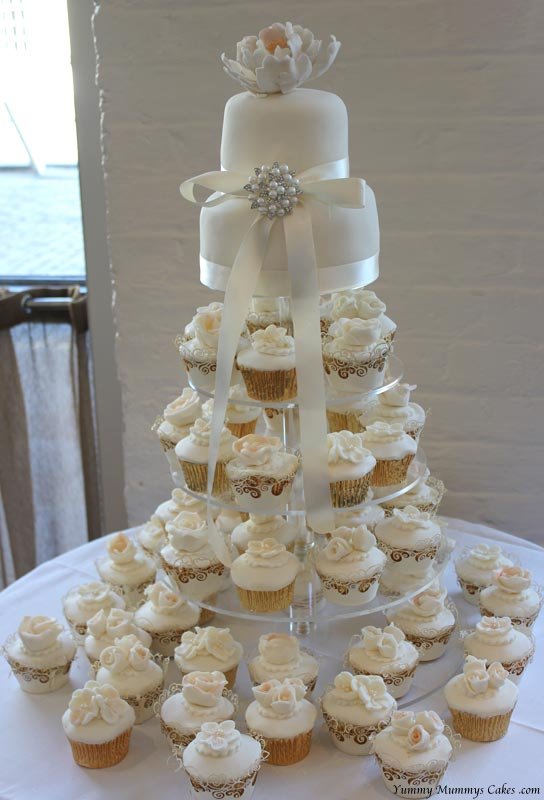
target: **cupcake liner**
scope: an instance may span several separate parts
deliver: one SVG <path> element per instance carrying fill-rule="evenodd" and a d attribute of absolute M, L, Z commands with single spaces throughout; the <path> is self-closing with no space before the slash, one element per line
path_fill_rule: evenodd
<path fill-rule="evenodd" d="M 276 505 L 281 502 L 282 496 L 284 497 L 284 504 L 288 503 L 289 496 L 296 472 L 296 468 L 292 473 L 279 477 L 268 475 L 249 475 L 244 477 L 234 478 L 230 478 L 230 486 L 234 493 L 235 501 L 244 504 L 245 496 L 248 500 L 262 500 L 264 505 L 268 503 Z"/>
<path fill-rule="evenodd" d="M 196 371 L 198 375 L 202 375 L 205 383 L 209 383 L 209 377 L 215 374 L 217 366 L 216 360 L 210 353 L 201 359 L 191 357 L 188 350 L 182 346 L 180 348 L 180 353 L 185 366 L 185 368 L 188 373 L 192 370 Z M 196 384 L 199 385 L 198 379 Z"/>
<path fill-rule="evenodd" d="M 418 503 L 410 502 L 409 504 L 414 506 L 421 512 L 426 512 L 430 514 L 434 517 L 436 513 L 445 492 L 445 487 L 443 482 L 439 479 L 432 476 L 427 479 L 427 484 L 437 491 L 437 499 L 433 502 L 426 502 Z M 379 505 L 381 505 L 387 517 L 392 516 L 394 509 L 400 506 L 393 504 L 384 503 Z"/>
<path fill-rule="evenodd" d="M 238 438 L 242 438 L 242 437 L 255 432 L 258 418 L 245 422 L 239 423 L 235 423 L 226 421 L 226 427 L 230 430 L 232 434 Z"/>
<path fill-rule="evenodd" d="M 462 590 L 465 600 L 473 605 L 479 605 L 479 594 L 482 587 L 475 584 L 462 579 L 458 575 L 458 583 Z"/>
<path fill-rule="evenodd" d="M 386 787 L 395 794 L 404 795 L 409 795 L 411 787 L 418 787 L 417 796 L 429 797 L 440 782 L 448 766 L 447 762 L 439 761 L 432 761 L 418 769 L 406 770 L 397 764 L 393 765 L 382 760 L 376 753 L 376 759 L 380 768 Z"/>
<path fill-rule="evenodd" d="M 329 733 L 334 740 L 339 749 L 350 749 L 361 754 L 369 754 L 371 748 L 373 737 L 378 733 L 389 725 L 391 718 L 391 714 L 374 725 L 366 726 L 357 725 L 340 720 L 327 713 L 322 707 L 322 698 L 320 701 L 321 711 Z"/>
<path fill-rule="evenodd" d="M 157 686 L 142 695 L 126 695 L 120 692 L 122 698 L 134 708 L 135 716 L 135 724 L 140 724 L 150 718 L 154 713 L 154 707 L 164 690 L 164 685 L 166 673 L 170 659 L 155 655 L 153 659 L 156 663 L 160 665 L 163 671 L 163 678 Z"/>
<path fill-rule="evenodd" d="M 250 795 L 245 793 L 255 785 L 258 775 L 260 767 L 260 763 L 256 767 L 245 775 L 237 779 L 218 778 L 205 781 L 193 775 L 186 769 L 186 772 L 192 787 L 192 796 L 197 797 L 201 794 L 205 793 L 205 798 L 213 798 L 219 800 L 223 798 L 242 798 Z"/>
<path fill-rule="evenodd" d="M 297 396 L 297 380 L 295 368 L 271 371 L 248 369 L 239 366 L 246 388 L 248 396 L 253 399 L 263 402 L 278 402 L 287 401 L 293 399 Z"/>
<path fill-rule="evenodd" d="M 410 465 L 414 458 L 415 454 L 409 454 L 400 459 L 386 460 L 377 460 L 371 478 L 371 485 L 380 487 L 404 482 L 407 476 L 407 472 Z"/>
<path fill-rule="evenodd" d="M 285 766 L 294 764 L 302 760 L 308 755 L 310 750 L 313 730 L 298 735 L 294 737 L 282 739 L 274 739 L 265 737 L 253 731 L 249 730 L 250 735 L 260 740 L 264 740 L 264 748 L 269 754 L 267 763 L 271 765 Z"/>
<path fill-rule="evenodd" d="M 344 508 L 359 505 L 365 501 L 371 481 L 372 472 L 370 472 L 360 478 L 348 480 L 342 480 L 333 482 L 329 484 L 330 488 L 331 501 L 334 508 Z"/>
<path fill-rule="evenodd" d="M 354 386 L 364 380 L 370 389 L 383 384 L 383 377 L 390 348 L 388 344 L 384 343 L 375 347 L 373 352 L 363 360 L 339 353 L 331 354 L 323 353 L 324 371 L 333 383 L 346 384 L 342 387 L 345 392 L 350 384 Z"/>
<path fill-rule="evenodd" d="M 364 427 L 359 420 L 360 412 L 353 412 L 347 411 L 342 413 L 337 411 L 327 410 L 326 412 L 329 429 L 330 432 L 337 432 L 347 430 L 356 433 L 364 432 Z"/>
<path fill-rule="evenodd" d="M 192 491 L 203 493 L 207 493 L 208 468 L 208 464 L 199 464 L 180 459 L 178 460 L 182 469 L 187 486 Z M 226 462 L 218 461 L 216 465 L 212 493 L 215 495 L 221 495 L 229 492 L 229 484 L 226 473 Z"/>
<path fill-rule="evenodd" d="M 132 728 L 131 727 L 114 739 L 108 742 L 100 744 L 90 744 L 76 741 L 68 738 L 72 751 L 74 761 L 80 766 L 92 769 L 97 769 L 111 767 L 117 764 L 124 759 L 128 752 Z"/>
<path fill-rule="evenodd" d="M 10 657 L 4 647 L 3 654 L 10 667 L 11 671 L 18 681 L 23 691 L 35 694 L 53 692 L 63 687 L 67 683 L 70 669 L 75 657 L 75 651 L 73 657 L 63 664 L 57 665 L 51 667 L 43 668 L 23 664 Z"/>
<path fill-rule="evenodd" d="M 526 633 L 533 627 L 540 612 L 541 606 L 532 615 L 528 615 L 524 617 L 516 617 L 508 615 L 511 620 L 513 627 Z M 496 615 L 495 612 L 484 607 L 481 602 L 481 598 L 479 598 L 479 609 L 482 616 L 492 617 Z"/>
<path fill-rule="evenodd" d="M 511 715 L 513 710 L 505 714 L 498 715 L 491 717 L 482 717 L 450 708 L 453 727 L 455 731 L 465 738 L 473 741 L 484 742 L 488 742 L 495 741 L 503 737 L 507 732 Z"/>
<path fill-rule="evenodd" d="M 263 591 L 249 590 L 236 586 L 237 591 L 242 607 L 249 611 L 260 612 L 268 612 L 286 609 L 292 604 L 294 596 L 294 580 L 289 586 L 276 590 Z"/>
<path fill-rule="evenodd" d="M 178 747 L 185 748 L 196 737 L 196 733 L 191 733 L 183 734 L 173 727 L 168 725 L 160 717 L 160 729 L 167 739 L 172 747 Z"/>
<path fill-rule="evenodd" d="M 421 661 L 434 660 L 434 658 L 429 658 L 433 650 L 436 650 L 436 645 L 442 645 L 445 647 L 448 643 L 455 629 L 455 624 L 434 635 L 427 636 L 409 633 L 405 633 L 406 639 L 415 646 L 419 653 Z"/>
<path fill-rule="evenodd" d="M 161 557 L 161 564 L 162 568 L 168 575 L 174 579 L 182 593 L 186 593 L 189 583 L 196 581 L 200 584 L 205 581 L 212 575 L 222 576 L 227 568 L 220 562 L 215 562 L 206 567 L 195 567 L 197 566 L 186 567 L 168 563 L 165 559 Z"/>
<path fill-rule="evenodd" d="M 436 558 L 440 544 L 440 536 L 421 542 L 421 547 L 417 549 L 403 548 L 393 547 L 378 539 L 377 544 L 378 548 L 386 555 L 391 565 L 401 564 L 405 560 L 412 559 L 418 564 L 425 562 L 431 562 Z"/>

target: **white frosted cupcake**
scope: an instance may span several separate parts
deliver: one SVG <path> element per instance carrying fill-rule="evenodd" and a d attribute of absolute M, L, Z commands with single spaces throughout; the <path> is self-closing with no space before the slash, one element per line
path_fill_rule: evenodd
<path fill-rule="evenodd" d="M 236 503 L 246 511 L 260 514 L 281 513 L 291 498 L 292 486 L 300 459 L 296 455 L 286 452 L 279 438 L 251 434 L 235 441 L 232 447 L 234 458 L 228 462 L 226 470 Z"/>
<path fill-rule="evenodd" d="M 336 392 L 353 393 L 370 391 L 383 385 L 385 368 L 390 347 L 381 337 L 379 323 L 375 320 L 368 320 L 342 318 L 329 327 L 328 339 L 323 346 L 323 360 L 325 372 L 330 385 Z"/>
<path fill-rule="evenodd" d="M 502 566 L 512 566 L 511 560 L 504 556 L 499 545 L 480 542 L 475 547 L 466 549 L 460 558 L 455 563 L 455 568 L 465 601 L 478 606 L 480 590 L 489 587 L 492 582 L 494 572 Z"/>
<path fill-rule="evenodd" d="M 248 662 L 248 670 L 254 686 L 273 679 L 282 681 L 288 678 L 301 678 L 306 688 L 306 696 L 310 695 L 316 685 L 319 667 L 317 660 L 310 652 L 300 648 L 298 639 L 294 636 L 284 633 L 270 633 L 259 636 L 258 655 Z"/>
<path fill-rule="evenodd" d="M 375 457 L 364 445 L 361 434 L 352 433 L 348 430 L 327 434 L 328 466 L 331 500 L 333 507 L 340 508 L 355 506 L 365 502 L 376 463 Z"/>
<path fill-rule="evenodd" d="M 160 518 L 156 515 L 152 515 L 152 517 L 143 525 L 139 528 L 136 534 L 136 540 L 138 544 L 146 554 L 156 559 L 160 550 L 166 543 L 166 533 L 164 525 Z"/>
<path fill-rule="evenodd" d="M 361 508 L 353 509 L 349 509 L 335 510 L 334 515 L 335 523 L 337 527 L 357 527 L 364 524 L 373 534 L 377 524 L 385 518 L 385 512 L 379 504 L 369 504 L 373 497 L 373 490 L 369 487 L 365 503 Z"/>
<path fill-rule="evenodd" d="M 228 689 L 232 689 L 235 682 L 238 666 L 243 657 L 243 646 L 233 638 L 229 628 L 220 628 L 209 626 L 205 628 L 196 627 L 194 632 L 189 630 L 183 634 L 180 645 L 176 648 L 174 660 L 183 675 L 195 671 L 220 671 L 226 676 Z"/>
<path fill-rule="evenodd" d="M 414 458 L 417 448 L 417 444 L 414 439 L 404 432 L 403 427 L 400 423 L 375 422 L 367 427 L 364 433 L 360 434 L 364 445 L 371 451 L 377 462 L 372 474 L 371 485 L 378 487 L 392 487 L 403 482 L 407 479 L 408 469 Z"/>
<path fill-rule="evenodd" d="M 62 723 L 65 734 L 71 746 L 74 761 L 80 766 L 93 769 L 112 767 L 124 759 L 128 752 L 132 729 L 135 719 L 134 709 L 121 698 L 118 691 L 109 684 L 100 685 L 95 681 L 87 681 L 83 689 L 77 689 L 72 695 L 68 708 L 62 716 Z"/>
<path fill-rule="evenodd" d="M 424 409 L 416 403 L 410 401 L 410 394 L 418 386 L 405 383 L 399 383 L 378 395 L 376 402 L 362 410 L 359 416 L 359 421 L 363 429 L 374 423 L 379 421 L 387 423 L 398 423 L 402 425 L 404 431 L 417 442 L 426 421 L 426 415 Z"/>
<path fill-rule="evenodd" d="M 414 574 L 418 575 L 423 564 L 429 565 L 433 563 L 437 554 L 441 539 L 441 527 L 432 520 L 429 513 L 418 511 L 415 507 L 407 506 L 402 510 L 394 509 L 392 516 L 385 519 L 376 526 L 375 533 L 378 545 L 387 557 L 389 567 L 393 573 Z"/>
<path fill-rule="evenodd" d="M 231 536 L 231 540 L 240 554 L 246 551 L 249 540 L 262 540 L 268 538 L 273 538 L 285 545 L 288 550 L 292 550 L 294 545 L 297 530 L 296 525 L 292 524 L 281 515 L 266 515 L 250 514 L 249 519 L 241 523 L 234 528 Z"/>
<path fill-rule="evenodd" d="M 262 612 L 281 610 L 289 607 L 293 601 L 295 580 L 300 568 L 300 562 L 294 554 L 287 551 L 284 545 L 272 538 L 249 541 L 246 551 L 231 564 L 231 578 L 237 590 L 241 605 L 247 610 Z"/>
<path fill-rule="evenodd" d="M 226 720 L 220 723 L 212 722 L 204 723 L 194 739 L 183 752 L 183 765 L 191 785 L 191 797 L 197 800 L 215 800 L 221 797 L 237 797 L 248 800 L 252 797 L 260 766 L 264 756 L 261 744 L 252 737 L 240 733 L 232 720 Z"/>
<path fill-rule="evenodd" d="M 242 385 L 237 384 L 229 388 L 229 400 L 227 406 L 225 424 L 235 437 L 239 438 L 251 433 L 255 432 L 256 425 L 261 413 L 261 408 L 248 405 L 249 398 L 245 389 Z M 205 420 L 211 420 L 213 413 L 214 403 L 213 399 L 209 399 L 204 404 L 202 408 L 202 415 Z"/>
<path fill-rule="evenodd" d="M 119 594 L 123 596 L 128 608 L 137 606 L 143 598 L 145 588 L 154 581 L 157 569 L 155 559 L 146 554 L 130 537 L 123 533 L 119 533 L 108 540 L 106 544 L 107 555 L 96 560 L 96 567 L 101 579 L 110 586 Z"/>
<path fill-rule="evenodd" d="M 435 660 L 443 654 L 456 625 L 456 620 L 454 614 L 446 604 L 446 591 L 442 590 L 436 580 L 433 585 L 425 591 L 420 593 L 398 608 L 394 608 L 386 613 L 388 621 L 392 622 L 404 632 L 407 639 L 417 648 L 421 662 Z"/>
<path fill-rule="evenodd" d="M 10 636 L 3 647 L 3 654 L 20 686 L 25 692 L 38 694 L 51 692 L 61 688 L 67 683 L 70 669 L 76 653 L 76 645 L 72 636 L 53 617 L 39 616 L 24 616 L 16 633 Z"/>
<path fill-rule="evenodd" d="M 205 502 L 189 494 L 180 488 L 177 488 L 172 491 L 170 499 L 160 504 L 156 509 L 155 514 L 164 526 L 168 522 L 172 521 L 177 515 L 183 511 L 190 511 L 206 516 L 207 507 Z"/>
<path fill-rule="evenodd" d="M 344 318 L 357 318 L 365 320 L 378 320 L 380 327 L 380 336 L 390 343 L 393 339 L 396 331 L 396 324 L 385 315 L 386 306 L 372 290 L 361 287 L 332 293 L 330 301 L 330 314 L 331 322 Z"/>
<path fill-rule="evenodd" d="M 247 708 L 245 716 L 249 734 L 263 737 L 265 750 L 270 753 L 268 764 L 285 766 L 299 762 L 309 754 L 314 724 L 317 714 L 315 706 L 305 698 L 306 687 L 300 678 L 288 678 L 283 681 L 270 680 L 252 688 L 255 699 Z"/>
<path fill-rule="evenodd" d="M 411 795 L 414 785 L 425 790 L 425 796 L 432 794 L 442 779 L 452 755 L 452 746 L 448 738 L 444 733 L 444 724 L 435 711 L 394 711 L 390 726 L 377 734 L 374 740 L 374 751 L 386 788 L 394 794 Z"/>
<path fill-rule="evenodd" d="M 218 671 L 206 672 L 194 671 L 183 676 L 182 684 L 173 684 L 160 699 L 158 715 L 162 731 L 172 745 L 186 747 L 194 738 L 204 723 L 211 722 L 219 723 L 234 716 L 237 705 L 237 698 L 225 689 L 227 682 L 223 673 Z"/>
<path fill-rule="evenodd" d="M 189 434 L 190 428 L 201 414 L 202 408 L 200 397 L 196 391 L 187 387 L 183 389 L 182 394 L 166 406 L 156 428 L 156 432 L 162 447 L 166 454 L 175 449 L 176 444 Z"/>
<path fill-rule="evenodd" d="M 113 608 L 108 611 L 100 610 L 87 622 L 87 635 L 84 642 L 84 649 L 87 656 L 92 665 L 99 660 L 100 655 L 105 648 L 115 644 L 116 639 L 133 634 L 146 648 L 151 646 L 151 636 L 136 623 L 134 612 L 121 609 Z"/>
<path fill-rule="evenodd" d="M 226 536 L 231 536 L 235 528 L 242 523 L 247 515 L 242 516 L 242 514 L 236 509 L 231 509 L 223 508 L 215 520 L 216 527 L 220 532 Z"/>
<path fill-rule="evenodd" d="M 211 431 L 211 421 L 198 418 L 190 429 L 190 433 L 176 445 L 175 454 L 181 467 L 187 487 L 192 491 L 205 493 L 207 488 L 209 450 Z M 224 426 L 221 433 L 213 484 L 213 495 L 219 495 L 227 493 L 229 489 L 225 468 L 227 463 L 232 457 L 232 445 L 236 440 L 232 433 Z"/>
<path fill-rule="evenodd" d="M 365 395 L 358 399 L 354 395 L 344 392 L 344 393 L 330 389 L 327 394 L 326 411 L 328 426 L 330 432 L 335 432 L 345 430 L 355 433 L 359 433 L 363 432 L 364 428 L 359 419 L 362 412 L 373 402 Z"/>
<path fill-rule="evenodd" d="M 262 402 L 282 402 L 295 398 L 297 394 L 297 380 L 295 363 L 295 343 L 293 337 L 287 334 L 286 328 L 271 324 L 263 330 L 256 330 L 251 336 L 251 346 L 240 351 L 237 356 L 237 364 L 243 378 L 249 397 Z"/>
<path fill-rule="evenodd" d="M 518 566 L 502 566 L 492 575 L 492 585 L 480 591 L 479 600 L 480 609 L 483 615 L 492 616 L 508 616 L 512 621 L 513 626 L 519 630 L 527 632 L 533 627 L 542 606 L 542 598 L 538 591 L 531 586 L 532 578 L 532 573 L 528 570 Z"/>
<path fill-rule="evenodd" d="M 64 615 L 78 643 L 82 644 L 87 633 L 87 623 L 99 610 L 109 611 L 112 607 L 125 609 L 125 599 L 110 586 L 103 582 L 95 581 L 70 589 L 63 599 L 63 609 Z"/>
<path fill-rule="evenodd" d="M 246 325 L 249 333 L 252 334 L 257 330 L 264 330 L 270 325 L 282 326 L 286 328 L 288 333 L 292 335 L 293 331 L 293 327 L 289 305 L 289 299 L 286 297 L 254 297 L 251 302 L 251 306 L 246 319 Z"/>
<path fill-rule="evenodd" d="M 214 389 L 217 360 L 217 352 L 222 315 L 222 304 L 218 303 L 198 309 L 190 325 L 190 332 L 192 338 L 178 343 L 179 351 L 185 365 L 190 381 L 195 387 L 206 390 Z"/>
<path fill-rule="evenodd" d="M 116 640 L 115 644 L 104 649 L 99 658 L 100 665 L 96 674 L 96 680 L 99 685 L 109 684 L 117 689 L 122 698 L 134 708 L 136 725 L 142 723 L 154 715 L 153 708 L 163 689 L 168 660 L 151 654 L 150 650 L 134 635 L 128 635 Z"/>
<path fill-rule="evenodd" d="M 379 581 L 387 559 L 384 553 L 376 547 L 376 538 L 364 525 L 356 528 L 341 527 L 331 531 L 331 537 L 323 548 L 315 555 L 315 569 L 322 583 L 324 597 L 332 603 L 348 606 L 359 606 L 372 601 L 376 595 Z"/>
<path fill-rule="evenodd" d="M 514 628 L 509 617 L 483 617 L 476 625 L 475 629 L 467 634 L 463 640 L 465 653 L 480 659 L 486 659 L 489 663 L 497 661 L 507 670 L 511 679 L 515 681 L 522 675 L 526 667 L 533 657 L 535 647 L 532 638 L 524 633 Z"/>
<path fill-rule="evenodd" d="M 416 564 L 410 573 L 399 572 L 391 561 L 387 563 L 380 579 L 380 592 L 385 595 L 397 597 L 422 590 L 431 583 L 436 576 L 436 572 L 433 567 L 433 564 L 423 560 L 420 564 Z"/>
<path fill-rule="evenodd" d="M 503 737 L 507 732 L 511 715 L 517 701 L 518 689 L 510 679 L 507 672 L 499 662 L 492 662 L 486 667 L 486 659 L 482 660 L 469 655 L 466 659 L 462 674 L 453 677 L 444 687 L 444 694 L 452 716 L 453 729 L 465 738 L 475 741 L 484 742 L 495 741 Z"/>
<path fill-rule="evenodd" d="M 341 751 L 350 755 L 370 755 L 374 736 L 390 724 L 391 716 L 397 705 L 395 699 L 389 694 L 382 677 L 374 675 L 353 675 L 345 670 L 335 677 L 333 686 L 327 690 L 321 699 L 321 710 L 330 735 L 335 746 Z"/>
<path fill-rule="evenodd" d="M 430 513 L 432 517 L 436 514 L 445 491 L 444 483 L 439 479 L 430 475 L 428 468 L 425 468 L 424 473 L 414 486 L 408 491 L 396 497 L 386 501 L 381 504 L 386 515 L 391 516 L 394 508 L 403 509 L 408 505 L 416 507 L 420 511 Z M 408 481 L 410 478 L 410 470 L 407 476 Z M 384 491 L 391 493 L 391 488 Z"/>
<path fill-rule="evenodd" d="M 161 580 L 146 588 L 145 595 L 145 602 L 135 611 L 135 622 L 149 636 L 150 642 L 146 644 L 154 652 L 164 656 L 173 657 L 175 649 L 180 643 L 183 633 L 198 624 L 200 617 L 200 608 L 183 597 Z"/>
<path fill-rule="evenodd" d="M 194 599 L 212 598 L 221 589 L 225 568 L 215 554 L 210 544 L 207 521 L 194 512 L 182 512 L 171 522 L 167 523 L 168 544 L 161 550 L 160 555 L 162 568 L 175 582 L 183 594 Z"/>
<path fill-rule="evenodd" d="M 389 624 L 382 629 L 372 626 L 362 627 L 361 634 L 354 637 L 351 642 L 347 657 L 348 665 L 356 674 L 369 675 L 379 675 L 383 680 L 389 693 L 395 698 L 400 698 L 409 692 L 419 660 L 419 653 L 412 643 L 407 640 L 403 631 L 394 624 Z"/>

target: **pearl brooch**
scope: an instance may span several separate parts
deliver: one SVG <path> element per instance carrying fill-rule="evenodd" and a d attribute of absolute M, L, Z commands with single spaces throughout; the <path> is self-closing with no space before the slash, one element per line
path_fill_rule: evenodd
<path fill-rule="evenodd" d="M 276 161 L 271 166 L 263 165 L 255 168 L 254 175 L 250 175 L 247 183 L 243 188 L 249 193 L 248 198 L 253 209 L 257 209 L 260 214 L 265 215 L 272 219 L 277 216 L 281 217 L 290 214 L 299 200 L 298 196 L 303 193 L 298 179 L 294 177 L 296 171 L 289 168 L 288 164 L 280 164 Z"/>

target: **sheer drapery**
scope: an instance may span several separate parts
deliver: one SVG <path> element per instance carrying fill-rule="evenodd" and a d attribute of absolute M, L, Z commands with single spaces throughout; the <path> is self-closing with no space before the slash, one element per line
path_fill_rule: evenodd
<path fill-rule="evenodd" d="M 85 298 L 77 288 L 63 289 L 33 289 L 0 297 L 0 539 L 1 567 L 0 580 L 4 585 L 45 560 L 101 534 L 95 430 L 90 374 L 91 362 Z M 49 309 L 42 306 L 28 313 L 28 300 L 53 296 L 66 299 L 66 306 Z"/>

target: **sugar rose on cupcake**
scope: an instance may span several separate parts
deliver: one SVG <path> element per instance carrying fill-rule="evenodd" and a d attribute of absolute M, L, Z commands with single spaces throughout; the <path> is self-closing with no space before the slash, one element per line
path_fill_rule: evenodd
<path fill-rule="evenodd" d="M 403 631 L 391 622 L 382 629 L 374 626 L 366 626 L 362 628 L 361 633 L 353 638 L 348 651 L 348 664 L 355 674 L 378 675 L 382 677 L 390 694 L 397 699 L 404 696 L 410 689 L 419 659 L 418 651 L 412 643 L 408 641 Z"/>
<path fill-rule="evenodd" d="M 502 566 L 492 574 L 492 585 L 481 590 L 479 596 L 479 605 L 483 614 L 491 616 L 508 616 L 516 628 L 523 632 L 530 632 L 540 612 L 543 602 L 540 593 L 532 585 L 532 572 L 519 566 Z"/>

